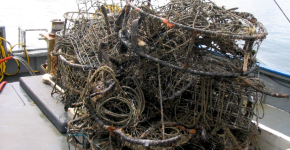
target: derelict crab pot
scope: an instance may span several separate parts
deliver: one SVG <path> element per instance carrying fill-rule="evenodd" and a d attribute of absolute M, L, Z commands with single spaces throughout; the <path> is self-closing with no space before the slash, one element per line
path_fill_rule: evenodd
<path fill-rule="evenodd" d="M 127 2 L 132 8 L 127 17 L 123 22 L 122 34 L 127 34 L 128 31 L 131 35 L 127 39 L 131 45 L 132 51 L 134 51 L 139 55 L 147 58 L 163 65 L 195 74 L 210 76 L 236 77 L 241 75 L 244 76 L 255 70 L 256 66 L 255 58 L 262 40 L 266 38 L 267 32 L 261 23 L 257 22 L 253 15 L 246 13 L 240 13 L 233 10 L 228 10 L 221 8 L 210 2 L 201 2 L 197 1 L 192 4 L 182 3 L 176 4 L 173 2 L 157 9 L 160 11 L 153 12 L 143 7 L 139 8 L 131 3 Z"/>
<path fill-rule="evenodd" d="M 124 147 L 139 149 L 155 146 L 166 149 L 173 149 L 188 143 L 201 146 L 201 149 L 215 149 L 217 145 L 222 149 L 238 149 L 241 143 L 247 143 L 247 137 L 254 112 L 254 108 L 258 102 L 258 92 L 274 96 L 278 94 L 263 91 L 264 87 L 260 80 L 249 75 L 256 74 L 256 55 L 262 41 L 267 35 L 266 29 L 250 13 L 240 13 L 232 9 L 220 8 L 210 1 L 200 0 L 188 0 L 184 1 L 172 0 L 162 8 L 151 5 L 143 6 L 144 2 L 136 1 L 136 5 L 128 1 L 121 13 L 117 15 L 107 14 L 103 6 L 101 14 L 96 11 L 96 15 L 92 15 L 87 11 L 75 13 L 67 13 L 65 16 L 68 21 L 67 27 L 64 35 L 59 42 L 60 47 L 54 50 L 58 55 L 59 69 L 62 81 L 70 91 L 68 98 L 71 94 L 80 100 L 72 105 L 78 109 L 75 120 L 71 122 L 68 132 L 70 140 L 76 135 L 81 135 L 88 139 L 93 148 L 110 149 L 118 149 Z M 226 138 L 220 138 L 221 132 Z M 76 20 L 72 17 L 76 13 Z M 240 136 L 242 132 L 246 136 Z M 87 19 L 86 15 L 92 16 Z M 86 5 L 91 8 L 95 6 Z"/>

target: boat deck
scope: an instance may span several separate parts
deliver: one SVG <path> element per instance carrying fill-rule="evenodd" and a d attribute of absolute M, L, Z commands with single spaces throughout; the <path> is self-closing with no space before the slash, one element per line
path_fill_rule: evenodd
<path fill-rule="evenodd" d="M 28 150 L 64 150 L 68 149 L 68 144 L 66 138 L 66 134 L 60 133 L 58 130 L 44 114 L 21 87 L 18 81 L 19 77 L 28 75 L 30 74 L 19 74 L 19 75 L 7 78 L 4 79 L 10 83 L 6 84 L 0 94 L 0 117 L 1 119 L 0 132 L 3 136 L 0 136 L 0 145 L 1 149 L 10 150 L 21 149 Z"/>
<path fill-rule="evenodd" d="M 28 73 L 21 73 L 14 76 L 5 77 L 4 80 L 10 82 L 4 86 L 4 87 L 0 93 L 0 117 L 1 119 L 0 132 L 3 136 L 0 136 L 0 145 L 1 149 L 9 150 L 20 149 L 38 150 L 40 149 L 44 150 L 48 149 L 59 150 L 65 150 L 69 149 L 69 146 L 74 149 L 72 145 L 68 145 L 66 135 L 67 134 L 59 132 L 59 130 L 47 117 L 44 111 L 40 110 L 40 108 L 23 89 L 20 85 L 19 78 L 31 75 Z M 281 149 L 290 148 L 290 128 L 288 128 L 290 121 L 290 113 L 276 108 L 266 104 L 264 104 L 264 118 L 259 120 L 260 125 L 262 132 L 260 136 L 261 149 L 277 149 L 276 145 L 279 145 Z M 42 91 L 46 90 L 49 95 L 45 97 L 50 97 L 52 87 L 45 85 L 46 87 L 39 86 Z M 33 77 L 32 84 L 41 83 L 40 75 L 35 77 Z M 259 112 L 259 116 L 262 116 L 263 110 L 261 106 Z M 290 100 L 281 100 L 275 102 L 289 101 Z M 38 75 L 44 74 L 42 72 Z"/>

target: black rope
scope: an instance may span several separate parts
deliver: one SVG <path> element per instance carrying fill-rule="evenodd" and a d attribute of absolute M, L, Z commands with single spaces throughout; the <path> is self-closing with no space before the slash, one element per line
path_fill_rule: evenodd
<path fill-rule="evenodd" d="M 276 1 L 277 0 L 274 0 L 274 1 L 282 12 L 289 22 L 290 24 L 290 21 L 284 12 L 281 8 Z"/>

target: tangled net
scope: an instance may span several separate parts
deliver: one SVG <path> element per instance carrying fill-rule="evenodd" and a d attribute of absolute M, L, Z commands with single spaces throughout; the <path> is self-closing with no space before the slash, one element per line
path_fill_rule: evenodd
<path fill-rule="evenodd" d="M 256 55 L 262 40 L 266 38 L 267 32 L 261 23 L 251 14 L 216 6 L 213 2 L 202 0 L 188 0 L 182 1 L 172 0 L 162 7 L 153 6 L 149 1 L 128 1 L 120 13 L 110 13 L 99 3 L 91 0 L 86 2 L 83 11 L 65 13 L 66 27 L 59 35 L 60 39 L 56 45 L 52 54 L 58 57 L 58 77 L 64 86 L 63 101 L 66 109 L 70 107 L 75 108 L 75 116 L 68 124 L 67 138 L 77 149 L 149 149 L 182 149 L 186 148 L 197 149 L 241 149 L 249 146 L 250 125 L 255 112 L 254 108 L 259 102 L 260 93 L 278 97 L 289 97 L 289 95 L 273 93 L 266 91 L 263 82 L 256 77 Z M 88 8 L 92 8 L 95 13 L 90 13 Z"/>

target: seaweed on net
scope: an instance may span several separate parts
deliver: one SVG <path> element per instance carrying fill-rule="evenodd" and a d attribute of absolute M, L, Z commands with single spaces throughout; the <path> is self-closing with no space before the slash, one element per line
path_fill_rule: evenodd
<path fill-rule="evenodd" d="M 79 7 L 82 11 L 65 13 L 66 27 L 61 33 L 59 42 L 55 44 L 55 48 L 52 54 L 58 56 L 58 76 L 67 91 L 63 94 L 65 107 L 74 107 L 75 115 L 68 125 L 68 142 L 72 142 L 77 149 L 84 149 L 89 147 L 93 149 L 181 149 L 185 148 L 200 149 L 240 149 L 244 147 L 250 147 L 248 138 L 252 119 L 255 114 L 255 108 L 259 102 L 259 93 L 280 97 L 289 97 L 289 95 L 273 93 L 266 91 L 264 86 L 260 80 L 253 77 L 250 73 L 256 74 L 256 55 L 260 45 L 268 33 L 261 23 L 251 14 L 221 7 L 210 1 L 200 0 L 188 0 L 182 1 L 172 0 L 163 6 L 159 7 L 147 1 L 127 1 L 121 13 L 108 13 L 105 8 L 94 0 L 79 2 Z M 81 141 L 78 136 L 86 140 Z M 90 13 L 89 9 L 95 11 Z"/>

